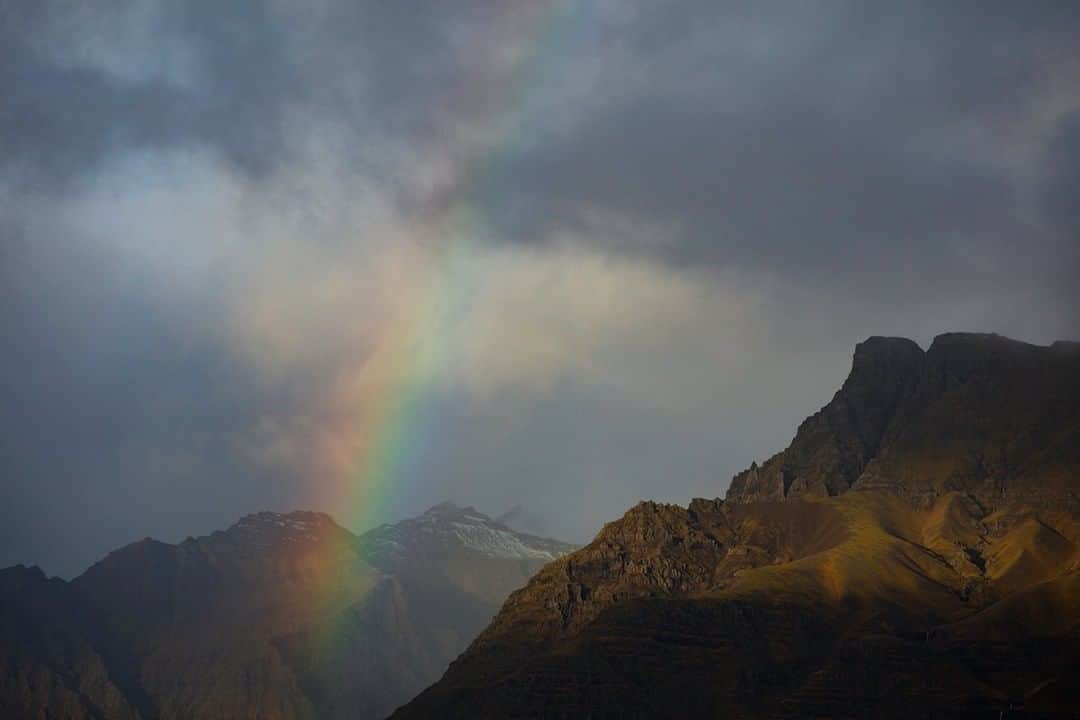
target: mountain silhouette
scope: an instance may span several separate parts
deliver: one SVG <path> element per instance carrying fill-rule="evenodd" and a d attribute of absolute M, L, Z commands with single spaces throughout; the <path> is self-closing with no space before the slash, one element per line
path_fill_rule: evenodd
<path fill-rule="evenodd" d="M 518 533 L 472 509 L 442 504 L 417 517 L 355 536 L 321 512 L 259 513 L 244 517 L 228 529 L 174 545 L 146 539 L 113 552 L 71 582 L 47 578 L 40 569 L 19 566 L 0 571 L 0 716 L 16 718 L 382 718 L 434 680 L 491 618 L 506 595 L 547 562 L 573 549 L 570 545 Z"/>

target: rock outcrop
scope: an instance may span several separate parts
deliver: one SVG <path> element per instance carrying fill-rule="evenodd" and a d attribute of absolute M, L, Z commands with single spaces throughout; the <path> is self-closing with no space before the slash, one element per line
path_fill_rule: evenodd
<path fill-rule="evenodd" d="M 927 504 L 950 490 L 967 493 L 988 507 L 1021 499 L 1043 505 L 1079 502 L 1071 473 L 1080 461 L 1080 412 L 1075 401 L 1080 393 L 1079 353 L 1075 343 L 1060 342 L 1046 348 L 994 335 L 954 333 L 938 336 L 925 353 L 909 339 L 873 337 L 856 347 L 851 374 L 829 404 L 802 423 L 788 449 L 734 476 L 726 497 L 729 502 L 780 500 L 794 496 L 836 496 L 852 488 L 887 487 Z"/>
<path fill-rule="evenodd" d="M 393 717 L 889 717 L 996 717 L 1006 712 L 1071 716 L 1080 713 L 1080 453 L 1080 355 L 1070 343 L 1039 348 L 992 335 L 939 336 L 925 354 L 909 340 L 874 337 L 857 347 L 850 377 L 829 404 L 802 424 L 788 449 L 735 477 L 725 500 L 694 500 L 687 508 L 643 502 L 606 527 L 585 547 L 547 566 L 508 599 L 495 619 L 439 681 Z"/>
<path fill-rule="evenodd" d="M 859 478 L 868 464 L 880 451 L 888 429 L 902 403 L 910 397 L 918 383 L 925 360 L 924 352 L 913 341 L 900 338 L 873 337 L 856 346 L 851 372 L 841 388 L 827 405 L 801 424 L 791 445 L 759 466 L 755 463 L 732 480 L 727 496 L 730 501 L 745 502 L 782 499 L 794 495 L 834 496 L 848 490 Z"/>

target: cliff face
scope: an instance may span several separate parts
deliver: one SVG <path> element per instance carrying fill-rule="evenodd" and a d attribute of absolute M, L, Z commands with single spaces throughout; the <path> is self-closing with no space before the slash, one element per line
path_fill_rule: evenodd
<path fill-rule="evenodd" d="M 726 495 L 729 502 L 779 500 L 794 496 L 835 496 L 854 488 L 887 487 L 926 505 L 949 490 L 967 493 L 990 508 L 1022 498 L 1042 504 L 1078 501 L 1069 474 L 1080 458 L 1080 408 L 1075 401 L 1080 394 L 1080 350 L 1071 342 L 1039 347 L 997 336 L 958 333 L 938 336 L 925 354 L 911 340 L 873 337 L 856 347 L 851 374 L 829 404 L 802 423 L 789 448 L 735 476 Z"/>
<path fill-rule="evenodd" d="M 499 614 L 442 678 L 394 717 L 622 716 L 733 715 L 741 717 L 992 716 L 1011 707 L 1036 712 L 1080 713 L 1080 513 L 1076 500 L 1080 487 L 1080 355 L 1072 345 L 1031 346 L 994 336 L 945 335 L 924 352 L 906 339 L 873 338 L 857 346 L 851 374 L 831 403 L 803 423 L 788 449 L 735 477 L 726 500 L 694 500 L 687 508 L 644 502 L 602 530 L 590 545 L 549 565 L 507 600 Z"/>
<path fill-rule="evenodd" d="M 730 501 L 741 502 L 782 499 L 794 495 L 837 495 L 849 489 L 860 477 L 868 464 L 880 451 L 887 432 L 901 405 L 910 398 L 919 381 L 925 362 L 925 355 L 916 343 L 906 339 L 873 337 L 856 346 L 851 373 L 830 403 L 802 423 L 791 445 L 759 466 L 755 464 L 732 480 L 727 496 Z"/>

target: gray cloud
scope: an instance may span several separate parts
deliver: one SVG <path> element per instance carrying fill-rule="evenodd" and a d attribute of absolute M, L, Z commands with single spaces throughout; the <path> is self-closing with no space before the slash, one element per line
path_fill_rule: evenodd
<path fill-rule="evenodd" d="M 518 157 L 500 180 L 519 201 L 491 208 L 508 237 L 544 237 L 546 223 L 575 223 L 582 207 L 634 213 L 684 224 L 682 238 L 653 248 L 676 262 L 725 266 L 761 265 L 828 274 L 846 268 L 862 271 L 869 260 L 876 276 L 907 287 L 923 277 L 951 277 L 955 292 L 972 282 L 1001 282 L 1017 265 L 1004 262 L 1001 275 L 983 277 L 964 264 L 969 254 L 1017 249 L 1010 258 L 1029 265 L 1033 245 L 1056 258 L 1066 243 L 1045 216 L 1027 213 L 1028 176 L 1039 176 L 1045 157 L 1036 152 L 1016 158 L 1007 153 L 1012 146 L 1045 146 L 1060 119 L 1046 116 L 1057 105 L 1076 102 L 1075 83 L 1052 83 L 1055 73 L 1075 78 L 1077 21 L 1061 9 L 950 5 L 869 13 L 864 8 L 827 3 L 809 17 L 773 10 L 773 18 L 735 16 L 716 21 L 715 43 L 700 53 L 688 53 L 676 43 L 655 51 L 659 57 L 637 62 L 651 76 L 648 90 L 623 98 L 583 121 L 581 129 L 559 142 L 539 145 Z M 734 54 L 727 44 L 738 33 L 757 34 L 760 49 Z M 1053 262 L 1038 270 L 1053 273 Z"/>
<path fill-rule="evenodd" d="M 286 467 L 264 469 L 258 476 L 233 451 L 234 438 L 248 429 L 262 413 L 286 412 L 296 404 L 288 389 L 259 387 L 202 319 L 209 309 L 170 306 L 117 259 L 91 249 L 54 244 L 56 238 L 19 236 L 4 235 L 0 325 L 2 390 L 0 488 L 0 563 L 34 560 L 65 574 L 81 569 L 107 549 L 148 535 L 177 537 L 226 524 L 253 506 L 288 505 L 298 500 Z"/>
<path fill-rule="evenodd" d="M 497 512 L 519 503 L 542 515 L 552 531 L 580 541 L 640 496 L 674 500 L 721 494 L 732 471 L 784 445 L 800 419 L 826 401 L 845 374 L 852 344 L 870 334 L 905 334 L 925 343 L 938 331 L 993 330 L 1039 342 L 1080 334 L 1080 18 L 1072 3 L 904 3 L 886 9 L 864 3 L 664 3 L 288 2 L 240 3 L 103 0 L 81 5 L 53 2 L 0 4 L 0 526 L 0 564 L 30 560 L 69 574 L 117 544 L 148 534 L 172 539 L 222 526 L 244 511 L 315 503 L 349 521 L 349 511 L 309 492 L 327 448 L 356 453 L 377 403 L 398 378 L 394 341 L 423 302 L 452 305 L 438 329 L 441 365 L 419 372 L 427 388 L 417 444 L 378 519 L 389 519 L 448 498 Z M 472 218 L 470 247 L 448 279 L 437 273 L 459 216 Z"/>
<path fill-rule="evenodd" d="M 1074 111 L 1061 125 L 1048 144 L 1047 151 L 1049 169 L 1045 196 L 1048 215 L 1064 235 L 1073 241 L 1080 237 L 1080 211 L 1077 201 L 1080 196 L 1080 111 Z"/>

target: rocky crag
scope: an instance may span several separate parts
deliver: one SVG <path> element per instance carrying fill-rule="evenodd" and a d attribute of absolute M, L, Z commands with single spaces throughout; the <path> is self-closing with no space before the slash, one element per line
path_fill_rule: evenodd
<path fill-rule="evenodd" d="M 925 353 L 910 340 L 874 337 L 856 347 L 851 374 L 829 404 L 801 424 L 789 448 L 735 476 L 724 500 L 695 500 L 686 507 L 643 502 L 604 528 L 588 546 L 549 565 L 507 600 L 498 616 L 437 683 L 395 714 L 396 718 L 431 717 L 1076 717 L 1080 705 L 1080 344 L 1033 346 L 993 335 L 953 334 L 939 336 Z"/>

